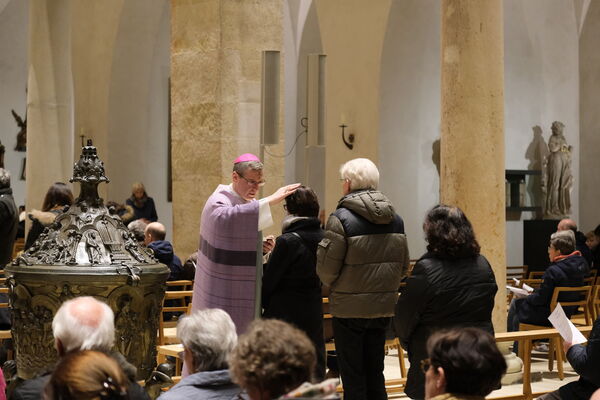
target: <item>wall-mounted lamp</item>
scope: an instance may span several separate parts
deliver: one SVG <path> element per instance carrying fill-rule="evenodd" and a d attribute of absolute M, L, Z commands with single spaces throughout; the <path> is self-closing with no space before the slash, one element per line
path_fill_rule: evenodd
<path fill-rule="evenodd" d="M 348 140 L 346 140 L 345 133 L 345 128 L 348 127 L 348 126 L 343 123 L 342 124 L 338 126 L 342 129 L 342 139 L 345 145 L 351 150 L 353 149 L 354 138 L 354 134 L 352 133 L 351 132 L 348 136 Z"/>

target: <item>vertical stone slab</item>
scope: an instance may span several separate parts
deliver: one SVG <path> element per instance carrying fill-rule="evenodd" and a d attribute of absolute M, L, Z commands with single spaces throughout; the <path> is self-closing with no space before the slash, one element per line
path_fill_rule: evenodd
<path fill-rule="evenodd" d="M 72 174 L 73 160 L 72 103 L 70 35 L 71 23 L 70 17 L 71 7 L 71 0 L 41 0 L 30 2 L 29 49 L 28 53 L 29 65 L 27 112 L 28 122 L 27 153 L 26 210 L 40 209 L 46 192 L 49 186 L 56 181 L 62 181 L 67 183 Z"/>
<path fill-rule="evenodd" d="M 283 15 L 282 2 L 277 0 L 263 0 L 256 2 L 237 0 L 172 0 L 171 64 L 171 104 L 173 203 L 173 238 L 176 253 L 184 257 L 198 249 L 200 215 L 205 202 L 218 184 L 231 182 L 232 162 L 236 156 L 244 152 L 260 153 L 260 107 L 262 50 L 283 50 Z M 269 147 L 264 159 L 266 184 L 262 191 L 268 195 L 283 183 L 283 158 L 270 156 L 284 154 L 282 134 L 279 145 Z M 276 223 L 267 233 L 279 232 L 283 210 L 278 208 L 274 210 Z"/>
<path fill-rule="evenodd" d="M 442 0 L 442 41 L 441 52 L 442 74 L 441 115 L 441 162 L 440 197 L 442 202 L 462 208 L 472 222 L 483 254 L 487 257 L 494 270 L 499 289 L 496 297 L 493 320 L 496 331 L 504 331 L 506 327 L 506 297 L 504 288 L 506 279 L 505 248 L 505 204 L 503 80 L 504 61 L 503 50 L 503 9 L 501 0 Z"/>
<path fill-rule="evenodd" d="M 353 0 L 315 0 L 323 49 L 323 53 L 327 55 L 325 78 L 325 99 L 326 103 L 325 142 L 326 146 L 325 165 L 325 202 L 321 201 L 328 214 L 333 211 L 342 194 L 339 179 L 339 168 L 345 162 L 356 157 L 366 157 L 378 164 L 380 83 L 381 56 L 391 3 L 390 0 L 373 1 Z M 346 135 L 353 132 L 356 137 L 353 150 L 348 149 L 342 142 L 340 124 L 347 124 Z M 398 210 L 401 215 L 403 210 L 400 205 Z"/>

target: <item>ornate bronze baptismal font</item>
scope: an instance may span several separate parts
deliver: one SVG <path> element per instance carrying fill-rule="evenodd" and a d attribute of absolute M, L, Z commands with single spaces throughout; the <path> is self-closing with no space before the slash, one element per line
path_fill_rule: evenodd
<path fill-rule="evenodd" d="M 5 268 L 12 312 L 12 335 L 15 345 L 18 374 L 23 379 L 31 378 L 41 371 L 53 365 L 57 358 L 52 331 L 52 319 L 61 304 L 65 301 L 78 296 L 92 296 L 107 303 L 115 313 L 115 348 L 138 368 L 138 379 L 146 379 L 156 365 L 156 342 L 159 314 L 161 310 L 169 269 L 154 258 L 151 251 L 139 245 L 119 218 L 110 215 L 97 191 L 98 184 L 109 181 L 105 174 L 103 163 L 98 157 L 96 149 L 88 139 L 87 146 L 83 147 L 80 159 L 74 166 L 72 182 L 80 182 L 80 194 L 72 206 L 65 209 L 29 249 Z"/>

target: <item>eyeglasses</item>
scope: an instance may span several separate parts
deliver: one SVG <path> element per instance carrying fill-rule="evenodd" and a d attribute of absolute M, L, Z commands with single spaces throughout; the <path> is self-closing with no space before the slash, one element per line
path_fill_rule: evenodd
<path fill-rule="evenodd" d="M 238 176 L 245 180 L 249 185 L 254 186 L 260 187 L 264 186 L 266 182 L 265 180 L 257 181 L 252 180 L 247 178 L 240 174 L 238 174 Z"/>
<path fill-rule="evenodd" d="M 430 359 L 428 358 L 420 361 L 420 366 L 423 373 L 427 373 L 427 372 L 432 365 L 432 363 Z"/>

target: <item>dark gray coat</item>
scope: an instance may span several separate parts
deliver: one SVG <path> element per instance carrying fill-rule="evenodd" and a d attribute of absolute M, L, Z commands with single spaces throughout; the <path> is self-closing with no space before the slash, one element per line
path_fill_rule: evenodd
<path fill-rule="evenodd" d="M 239 399 L 238 395 L 243 391 L 238 386 L 231 381 L 230 375 L 228 370 L 219 370 L 215 371 L 210 371 L 195 373 L 184 378 L 177 384 L 159 397 L 160 400 L 182 400 L 193 399 L 216 400 L 228 400 Z"/>

